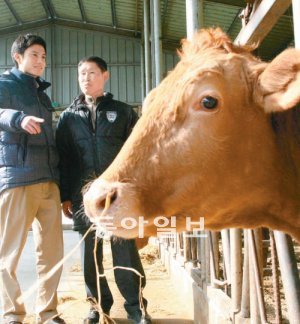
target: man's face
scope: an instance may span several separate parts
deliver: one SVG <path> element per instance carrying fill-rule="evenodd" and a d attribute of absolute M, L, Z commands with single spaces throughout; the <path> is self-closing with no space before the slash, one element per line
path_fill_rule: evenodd
<path fill-rule="evenodd" d="M 105 84 L 109 77 L 109 73 L 107 71 L 103 72 L 96 63 L 92 62 L 83 62 L 78 69 L 78 79 L 81 90 L 84 94 L 92 97 L 96 98 L 103 95 Z"/>
<path fill-rule="evenodd" d="M 46 53 L 44 47 L 40 45 L 36 44 L 31 46 L 26 49 L 23 55 L 15 52 L 14 57 L 15 59 L 18 63 L 18 69 L 24 73 L 29 74 L 35 77 L 38 77 L 42 75 L 46 66 Z"/>

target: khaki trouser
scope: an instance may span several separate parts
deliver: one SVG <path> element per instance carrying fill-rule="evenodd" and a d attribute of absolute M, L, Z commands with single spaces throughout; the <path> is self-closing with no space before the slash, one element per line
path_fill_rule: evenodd
<path fill-rule="evenodd" d="M 60 268 L 53 276 L 46 280 L 44 278 L 48 271 L 58 262 L 63 258 L 63 246 L 59 192 L 57 185 L 52 181 L 5 190 L 0 196 L 0 279 L 2 283 L 1 295 L 4 321 L 9 322 L 10 320 L 23 321 L 26 314 L 24 303 L 21 297 L 21 292 L 19 284 L 16 277 L 16 270 L 20 256 L 24 247 L 30 227 L 32 226 L 36 255 L 37 264 L 38 284 L 36 306 L 36 316 L 40 322 L 44 322 L 57 314 L 57 289 L 62 269 Z"/>

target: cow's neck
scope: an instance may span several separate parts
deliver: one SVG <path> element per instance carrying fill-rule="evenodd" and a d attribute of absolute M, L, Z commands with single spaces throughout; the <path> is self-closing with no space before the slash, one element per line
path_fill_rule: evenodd
<path fill-rule="evenodd" d="M 287 111 L 282 113 L 274 113 L 271 118 L 272 126 L 274 131 L 276 135 L 277 144 L 284 162 L 285 173 L 289 176 L 293 177 L 297 187 L 297 194 L 300 194 L 300 105 L 298 107 Z"/>

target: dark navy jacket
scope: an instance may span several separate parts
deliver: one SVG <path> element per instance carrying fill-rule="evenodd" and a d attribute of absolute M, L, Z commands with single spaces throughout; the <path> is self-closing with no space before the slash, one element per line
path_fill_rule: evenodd
<path fill-rule="evenodd" d="M 58 121 L 56 135 L 57 146 L 60 157 L 60 188 L 62 201 L 71 201 L 73 205 L 73 212 L 74 230 L 83 230 L 90 224 L 85 215 L 81 212 L 75 213 L 80 209 L 82 202 L 82 195 L 81 191 L 83 186 L 104 172 L 114 159 L 120 150 L 130 133 L 137 120 L 137 116 L 132 107 L 122 102 L 113 99 L 112 93 L 105 93 L 102 97 L 98 98 L 97 103 L 95 129 L 93 129 L 90 110 L 87 108 L 83 95 L 76 98 L 69 108 L 62 113 Z"/>
<path fill-rule="evenodd" d="M 14 67 L 10 72 L 6 72 L 0 76 L 0 192 L 6 189 L 48 181 L 59 182 L 58 163 L 58 155 L 56 150 L 54 136 L 52 128 L 52 114 L 53 110 L 50 99 L 44 91 L 50 84 L 42 79 L 33 77 L 23 73 Z M 42 132 L 37 135 L 31 135 L 21 128 L 21 123 L 24 117 L 29 115 L 41 118 L 45 120 L 41 125 Z"/>

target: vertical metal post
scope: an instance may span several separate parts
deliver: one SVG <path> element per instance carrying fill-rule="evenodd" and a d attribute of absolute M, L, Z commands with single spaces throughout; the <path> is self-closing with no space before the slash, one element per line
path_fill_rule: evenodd
<path fill-rule="evenodd" d="M 299 16 L 300 18 L 300 0 L 292 0 L 293 16 L 294 34 L 295 44 L 295 48 L 300 48 L 300 21 Z"/>
<path fill-rule="evenodd" d="M 191 253 L 191 238 L 189 237 L 184 236 L 184 261 L 186 262 L 191 261 L 192 258 Z M 187 232 L 185 233 L 189 234 L 191 233 Z"/>
<path fill-rule="evenodd" d="M 293 324 L 299 323 L 300 313 L 300 283 L 296 260 L 294 251 L 292 241 L 290 237 L 283 233 L 278 231 L 274 231 L 274 235 L 275 239 L 278 258 L 281 274 L 282 281 L 285 294 L 286 301 L 288 313 L 288 318 L 290 323 Z"/>
<path fill-rule="evenodd" d="M 160 0 L 153 0 L 153 12 L 154 18 L 153 16 L 154 28 L 154 41 L 155 63 L 155 86 L 158 86 L 160 82 L 162 79 L 162 54 L 161 33 L 161 19 L 160 4 Z"/>
<path fill-rule="evenodd" d="M 242 290 L 241 288 L 242 282 L 242 257 L 241 234 L 241 230 L 237 229 L 230 229 L 230 254 L 231 276 L 231 287 L 232 309 L 234 315 L 240 311 Z"/>
<path fill-rule="evenodd" d="M 273 291 L 273 295 L 275 306 L 275 319 L 276 323 L 281 323 L 282 321 L 281 303 L 280 294 L 279 278 L 278 271 L 279 266 L 278 263 L 278 258 L 276 248 L 274 233 L 272 230 L 269 231 L 270 239 L 271 256 L 272 262 L 272 275 Z"/>
<path fill-rule="evenodd" d="M 230 256 L 230 247 L 229 234 L 229 230 L 226 229 L 221 231 L 222 244 L 223 250 L 223 256 L 225 267 L 226 278 L 228 283 L 230 284 L 231 282 L 231 275 Z"/>
<path fill-rule="evenodd" d="M 187 38 L 190 39 L 192 38 L 195 32 L 198 28 L 202 28 L 204 24 L 203 23 L 203 0 L 186 0 L 186 22 Z"/>
<path fill-rule="evenodd" d="M 258 306 L 259 314 L 259 319 L 256 313 L 252 312 L 252 304 L 250 304 L 251 308 L 251 323 L 267 323 L 265 308 L 263 292 L 262 273 L 262 257 L 261 259 L 262 243 L 261 245 L 262 240 L 261 229 L 254 230 L 248 230 L 248 238 L 250 258 L 251 270 L 250 277 L 254 279 L 250 284 L 250 290 L 252 285 L 255 285 L 256 297 L 258 304 L 255 308 Z"/>
<path fill-rule="evenodd" d="M 150 87 L 151 89 L 155 87 L 155 55 L 154 36 L 154 5 L 153 1 L 150 1 L 150 42 L 151 46 L 150 47 L 151 69 L 151 83 Z"/>
<path fill-rule="evenodd" d="M 198 253 L 198 259 L 200 262 L 201 280 L 201 286 L 202 288 L 206 287 L 206 270 L 207 270 L 205 262 L 206 262 L 205 242 L 205 238 L 203 236 L 204 232 L 202 230 L 200 233 L 201 235 L 198 239 L 197 237 Z"/>
<path fill-rule="evenodd" d="M 142 42 L 140 48 L 141 53 L 140 58 L 141 56 L 141 96 L 142 102 L 145 96 L 145 69 L 144 52 L 144 45 Z"/>
<path fill-rule="evenodd" d="M 250 295 L 250 324 L 261 324 L 259 312 L 258 300 L 257 295 L 257 291 L 255 283 L 255 269 L 253 260 L 250 252 L 251 248 L 250 249 L 249 239 L 248 239 L 249 259 L 249 283 L 250 287 L 249 291 Z"/>
<path fill-rule="evenodd" d="M 205 245 L 205 266 L 206 270 L 205 271 L 206 275 L 205 280 L 206 280 L 206 284 L 209 285 L 211 282 L 211 276 L 210 259 L 210 246 L 208 238 L 208 231 L 202 231 L 199 233 L 203 235 L 203 241 Z"/>
<path fill-rule="evenodd" d="M 191 255 L 194 268 L 195 267 L 197 267 L 197 259 L 198 261 L 197 254 L 197 239 L 196 237 L 192 237 L 191 240 Z"/>
<path fill-rule="evenodd" d="M 175 247 L 176 251 L 176 255 L 181 256 L 180 243 L 180 234 L 176 233 L 176 242 L 175 240 L 176 244 L 176 249 Z"/>
<path fill-rule="evenodd" d="M 55 38 L 56 32 L 54 23 L 50 25 L 51 35 L 51 59 L 50 57 L 51 63 L 51 85 L 52 83 L 51 90 L 51 101 L 57 101 L 56 94 L 57 96 L 56 85 L 56 76 L 55 69 L 56 71 L 55 62 L 55 48 L 56 50 Z"/>
<path fill-rule="evenodd" d="M 218 286 L 216 283 L 216 279 L 218 279 L 219 275 L 219 256 L 218 237 L 218 232 L 212 231 L 208 231 L 207 236 L 208 234 L 208 241 L 210 249 L 210 279 L 211 285 L 213 288 L 217 288 Z"/>
<path fill-rule="evenodd" d="M 198 0 L 198 29 L 204 28 L 204 0 Z"/>
<path fill-rule="evenodd" d="M 249 318 L 250 316 L 250 300 L 249 273 L 249 254 L 248 239 L 248 235 L 247 230 L 243 230 L 244 234 L 244 252 L 243 273 L 242 291 L 241 310 L 241 314 L 243 318 Z"/>
<path fill-rule="evenodd" d="M 143 5 L 144 11 L 144 58 L 145 74 L 145 96 L 150 92 L 151 88 L 151 58 L 150 37 L 150 15 L 149 0 L 144 0 L 144 7 Z M 144 98 L 143 96 L 142 99 Z"/>
<path fill-rule="evenodd" d="M 219 240 L 220 232 L 214 231 L 212 231 L 211 234 L 212 238 L 213 250 L 215 265 L 215 272 L 216 278 L 219 278 L 219 274 L 220 270 L 219 265 Z"/>

